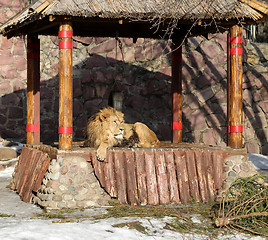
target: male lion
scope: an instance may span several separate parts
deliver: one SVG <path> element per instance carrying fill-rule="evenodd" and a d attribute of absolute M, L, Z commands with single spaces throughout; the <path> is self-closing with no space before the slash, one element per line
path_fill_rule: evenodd
<path fill-rule="evenodd" d="M 106 152 L 108 148 L 115 146 L 124 147 L 124 146 L 131 147 L 142 147 L 146 148 L 151 147 L 159 147 L 160 143 L 155 133 L 151 130 L 143 123 L 137 122 L 134 124 L 128 124 L 124 123 L 123 113 L 111 107 L 107 107 L 102 109 L 98 112 L 90 117 L 84 132 L 85 141 L 84 146 L 94 147 L 97 148 L 97 159 L 100 161 L 104 161 L 106 157 Z"/>
<path fill-rule="evenodd" d="M 102 109 L 98 112 L 90 117 L 87 124 L 86 128 L 84 132 L 84 137 L 85 139 L 84 146 L 87 146 L 97 148 L 97 156 L 98 160 L 103 161 L 106 157 L 106 149 L 120 144 L 123 140 L 124 128 L 123 123 L 124 125 L 123 113 L 118 111 L 111 107 L 107 107 Z"/>

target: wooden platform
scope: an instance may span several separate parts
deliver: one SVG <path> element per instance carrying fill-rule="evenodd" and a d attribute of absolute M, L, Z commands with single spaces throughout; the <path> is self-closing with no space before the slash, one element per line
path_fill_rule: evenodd
<path fill-rule="evenodd" d="M 104 162 L 99 162 L 96 158 L 95 152 L 91 152 L 91 159 L 94 167 L 95 173 L 102 186 L 109 194 L 112 197 L 118 198 L 119 202 L 124 204 L 139 205 L 153 205 L 186 202 L 206 202 L 213 200 L 222 186 L 223 180 L 224 154 L 218 151 L 185 150 L 171 149 L 159 149 L 155 150 L 135 149 L 135 151 L 129 150 L 119 150 L 109 151 L 107 158 Z"/>
<path fill-rule="evenodd" d="M 82 148 L 78 145 L 72 150 L 58 150 L 57 148 L 46 145 L 28 145 L 23 148 L 15 174 L 14 178 L 15 188 L 21 197 L 23 201 L 30 202 L 34 192 L 38 191 L 45 173 L 50 163 L 51 159 L 66 156 L 75 155 L 83 158 L 87 161 L 91 161 L 94 168 L 95 174 L 101 185 L 111 197 L 117 198 L 121 204 L 140 205 L 152 205 L 187 202 L 204 202 L 213 201 L 222 187 L 224 179 L 224 162 L 225 158 L 231 155 L 244 155 L 247 153 L 243 150 L 235 150 L 228 148 L 219 148 L 200 145 L 184 144 L 178 144 L 174 145 L 163 143 L 162 148 L 150 149 L 129 149 L 115 148 L 107 151 L 107 157 L 105 161 L 101 162 L 96 159 L 96 150 L 91 148 Z"/>

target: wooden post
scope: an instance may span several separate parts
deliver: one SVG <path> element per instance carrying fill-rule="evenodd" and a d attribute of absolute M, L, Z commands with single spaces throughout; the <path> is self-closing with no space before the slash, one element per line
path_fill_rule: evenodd
<path fill-rule="evenodd" d="M 72 101 L 73 92 L 72 73 L 72 38 L 73 34 L 72 27 L 70 23 L 63 23 L 59 29 L 59 149 L 72 149 L 72 134 L 73 130 L 72 125 L 73 116 Z"/>
<path fill-rule="evenodd" d="M 172 98 L 172 120 L 171 124 L 172 134 L 172 142 L 175 143 L 182 142 L 182 50 L 181 41 L 176 42 L 174 41 L 172 48 L 172 82 L 171 86 Z"/>
<path fill-rule="evenodd" d="M 26 127 L 27 137 L 27 144 L 40 144 L 40 41 L 37 35 L 28 35 L 27 38 L 27 123 Z"/>
<path fill-rule="evenodd" d="M 230 67 L 230 35 L 230 31 L 227 35 L 227 133 L 226 138 L 227 142 L 227 146 L 229 146 L 229 132 L 230 116 L 230 72 L 231 74 Z"/>
<path fill-rule="evenodd" d="M 242 65 L 242 55 L 243 51 L 242 46 L 242 28 L 236 25 L 230 28 L 230 39 L 229 37 L 230 47 L 229 51 L 230 59 L 230 84 L 228 85 L 229 89 L 228 91 L 229 95 L 228 97 L 230 101 L 230 116 L 228 129 L 229 135 L 229 140 L 228 142 L 230 147 L 235 148 L 242 148 L 242 134 L 243 130 L 242 121 L 242 76 L 243 72 Z"/>

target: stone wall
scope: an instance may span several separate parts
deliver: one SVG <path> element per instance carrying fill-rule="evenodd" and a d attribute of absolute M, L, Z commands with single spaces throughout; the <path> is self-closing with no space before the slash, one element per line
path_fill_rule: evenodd
<path fill-rule="evenodd" d="M 95 177 L 91 162 L 87 162 L 83 157 L 77 156 L 71 156 L 67 157 L 61 157 L 52 160 L 45 175 L 41 186 L 33 200 L 34 203 L 48 210 L 54 210 L 68 208 L 68 209 L 83 208 L 98 206 L 109 206 L 108 200 L 111 199 L 105 191 L 101 187 L 96 177 Z"/>
<path fill-rule="evenodd" d="M 124 97 L 123 106 L 126 122 L 142 121 L 156 132 L 160 140 L 170 140 L 171 98 L 170 93 L 171 77 L 170 54 L 170 42 L 147 39 L 140 39 L 134 44 L 131 38 L 120 39 L 120 43 L 110 38 L 82 38 L 74 36 L 73 60 L 74 96 L 73 108 L 74 112 L 74 141 L 82 140 L 82 132 L 88 118 L 100 108 L 107 105 L 111 91 L 121 91 Z M 183 50 L 183 141 L 194 143 L 202 143 L 210 145 L 225 146 L 226 140 L 226 33 L 222 34 L 209 35 L 208 40 L 202 37 L 190 38 L 185 42 Z M 26 109 L 26 63 L 25 54 L 26 50 L 24 40 L 16 38 L 8 40 L 1 35 L 0 40 L 0 131 L 2 137 L 25 141 Z M 246 43 L 244 58 L 243 111 L 245 121 L 243 143 L 249 152 L 268 154 L 268 148 L 267 139 L 268 135 L 267 116 L 268 101 L 267 86 L 267 43 L 260 44 Z M 57 141 L 58 113 L 58 37 L 41 36 L 41 142 Z"/>

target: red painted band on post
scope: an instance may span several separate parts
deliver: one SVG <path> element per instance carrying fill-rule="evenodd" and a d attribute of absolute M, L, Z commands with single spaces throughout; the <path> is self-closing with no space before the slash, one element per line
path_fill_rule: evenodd
<path fill-rule="evenodd" d="M 27 124 L 26 127 L 26 132 L 40 132 L 40 125 L 36 124 Z"/>
<path fill-rule="evenodd" d="M 242 55 L 243 53 L 243 49 L 241 48 L 230 48 L 229 51 L 229 55 Z"/>
<path fill-rule="evenodd" d="M 232 37 L 228 38 L 228 43 L 231 44 L 242 44 L 242 37 Z"/>
<path fill-rule="evenodd" d="M 59 42 L 59 49 L 72 49 L 73 45 L 72 46 L 72 41 L 68 41 L 66 42 Z"/>
<path fill-rule="evenodd" d="M 27 45 L 27 49 L 40 49 L 40 43 L 28 43 Z"/>
<path fill-rule="evenodd" d="M 36 59 L 40 58 L 40 53 L 39 52 L 37 53 L 27 53 L 27 58 L 30 59 Z"/>
<path fill-rule="evenodd" d="M 61 134 L 72 134 L 73 132 L 73 128 L 71 127 L 59 127 L 58 129 L 58 133 Z"/>
<path fill-rule="evenodd" d="M 182 130 L 182 122 L 172 122 L 172 129 L 175 130 Z"/>
<path fill-rule="evenodd" d="M 229 126 L 228 128 L 228 132 L 231 133 L 242 133 L 243 131 L 243 126 L 239 125 L 241 126 Z"/>
<path fill-rule="evenodd" d="M 179 54 L 172 54 L 172 60 L 175 61 L 182 61 L 182 56 Z"/>
<path fill-rule="evenodd" d="M 73 31 L 69 30 L 65 31 L 59 31 L 58 33 L 58 37 L 61 38 L 72 38 L 73 36 Z"/>

